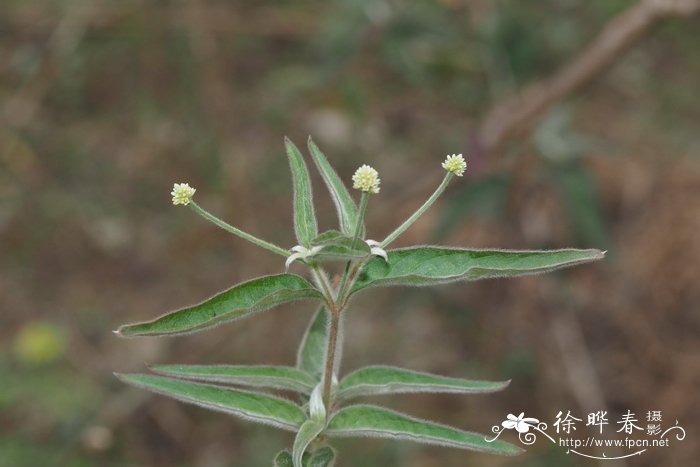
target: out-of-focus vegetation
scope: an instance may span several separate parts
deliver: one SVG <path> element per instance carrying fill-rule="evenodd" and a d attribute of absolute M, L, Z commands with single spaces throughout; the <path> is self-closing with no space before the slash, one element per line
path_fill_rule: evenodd
<path fill-rule="evenodd" d="M 197 199 L 222 218 L 283 246 L 292 247 L 290 188 L 282 141 L 284 134 L 302 142 L 311 133 L 347 180 L 359 164 L 369 162 L 382 174 L 382 199 L 368 213 L 369 236 L 382 237 L 422 201 L 442 175 L 439 165 L 446 153 L 463 152 L 471 163 L 467 175 L 397 243 L 412 244 L 430 238 L 461 246 L 529 248 L 570 246 L 610 248 L 609 260 L 553 276 L 449 286 L 434 290 L 393 290 L 358 299 L 348 320 L 344 370 L 379 361 L 453 376 L 514 379 L 508 391 L 484 397 L 407 396 L 386 402 L 398 409 L 485 432 L 511 412 L 552 420 L 559 410 L 583 413 L 607 407 L 611 414 L 663 410 L 666 423 L 676 419 L 691 433 L 698 431 L 700 260 L 700 54 L 699 17 L 665 21 L 582 92 L 554 108 L 527 138 L 512 141 L 490 157 L 471 152 L 471 135 L 492 105 L 526 84 L 548 75 L 576 54 L 611 17 L 635 2 L 629 0 L 441 1 L 194 2 L 8 0 L 0 4 L 0 466 L 267 466 L 274 452 L 290 444 L 290 436 L 129 389 L 114 379 L 112 371 L 138 371 L 148 362 L 221 362 L 289 364 L 311 312 L 298 303 L 210 333 L 173 339 L 119 341 L 110 333 L 119 323 L 138 320 L 201 299 L 245 278 L 281 271 L 281 261 L 168 204 L 172 182 L 187 181 L 198 188 Z M 382 441 L 354 440 L 340 445 L 341 465 L 400 465 L 565 466 L 594 465 L 540 441 L 519 458 L 510 459 Z M 629 466 L 693 465 L 700 449 L 692 434 L 684 441 L 626 461 Z M 329 228 L 336 219 L 329 201 L 317 195 L 321 223 Z"/>

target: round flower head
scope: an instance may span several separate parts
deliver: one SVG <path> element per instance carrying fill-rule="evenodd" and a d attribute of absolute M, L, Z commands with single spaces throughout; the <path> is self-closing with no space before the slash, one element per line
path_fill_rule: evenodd
<path fill-rule="evenodd" d="M 373 168 L 368 165 L 363 165 L 359 168 L 358 168 L 352 178 L 353 184 L 353 188 L 366 192 L 374 194 L 379 193 L 380 189 L 380 180 L 378 176 L 378 172 Z"/>
<path fill-rule="evenodd" d="M 190 202 L 196 190 L 195 188 L 190 187 L 188 183 L 175 183 L 171 192 L 173 205 L 188 205 Z"/>
<path fill-rule="evenodd" d="M 458 176 L 462 176 L 466 169 L 467 165 L 464 159 L 461 154 L 456 155 L 448 155 L 446 159 L 442 164 L 442 167 L 446 170 Z"/>

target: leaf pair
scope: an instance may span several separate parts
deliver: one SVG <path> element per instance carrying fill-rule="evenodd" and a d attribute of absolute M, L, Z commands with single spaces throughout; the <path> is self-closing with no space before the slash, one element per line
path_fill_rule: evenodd
<path fill-rule="evenodd" d="M 457 281 L 470 281 L 486 278 L 509 277 L 547 272 L 563 267 L 584 263 L 603 258 L 603 253 L 598 250 L 580 250 L 572 249 L 545 251 L 480 250 L 433 247 L 416 247 L 388 251 L 388 262 L 380 258 L 374 258 L 369 261 L 352 289 L 352 294 L 369 287 L 394 285 L 415 286 L 435 285 Z M 123 336 L 156 335 L 175 335 L 197 331 L 228 321 L 235 320 L 280 304 L 301 299 L 322 299 L 322 294 L 303 277 L 292 274 L 280 274 L 255 279 L 235 286 L 199 304 L 171 312 L 153 320 L 119 327 L 117 333 Z M 346 238 L 339 234 L 336 239 Z"/>
<path fill-rule="evenodd" d="M 312 245 L 312 241 L 318 236 L 318 228 L 313 206 L 313 197 L 310 176 L 302 155 L 298 148 L 286 137 L 285 144 L 292 174 L 294 190 L 294 226 L 297 239 L 300 245 L 308 248 Z M 325 156 L 309 137 L 308 145 L 312 158 L 324 181 L 331 195 L 337 210 L 340 228 L 345 235 L 352 236 L 358 217 L 358 208 L 344 184 Z"/>
<path fill-rule="evenodd" d="M 336 400 L 343 401 L 364 396 L 370 396 L 413 393 L 483 393 L 499 391 L 505 388 L 509 382 L 493 382 L 452 378 L 394 367 L 384 366 L 369 366 L 357 370 L 349 374 L 340 381 Z M 204 365 L 156 365 L 149 368 L 156 373 L 181 379 L 203 382 L 293 391 L 308 396 L 320 381 L 318 369 L 314 370 L 314 376 L 298 368 L 279 366 Z M 311 362 L 314 368 L 318 367 L 317 362 Z"/>
<path fill-rule="evenodd" d="M 343 408 L 331 415 L 326 426 L 319 422 L 308 419 L 302 408 L 288 400 L 274 396 L 174 379 L 152 375 L 117 375 L 124 382 L 195 405 L 236 416 L 244 419 L 297 432 L 293 457 L 294 466 L 302 466 L 302 455 L 312 440 L 321 432 L 330 437 L 359 437 L 368 436 L 407 440 L 427 444 L 446 446 L 479 451 L 510 455 L 519 453 L 520 449 L 508 443 L 499 441 L 487 443 L 483 435 L 467 432 L 443 425 L 414 418 L 376 406 L 356 405 Z"/>

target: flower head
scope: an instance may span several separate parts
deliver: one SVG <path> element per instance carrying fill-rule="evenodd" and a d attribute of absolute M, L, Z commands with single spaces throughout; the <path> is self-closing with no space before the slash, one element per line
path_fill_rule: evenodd
<path fill-rule="evenodd" d="M 353 184 L 353 188 L 366 192 L 374 194 L 379 193 L 380 189 L 379 184 L 380 184 L 380 180 L 378 176 L 378 172 L 373 168 L 368 165 L 363 165 L 358 168 L 352 178 Z"/>
<path fill-rule="evenodd" d="M 467 167 L 467 165 L 461 153 L 457 155 L 453 154 L 454 155 L 448 155 L 446 159 L 442 164 L 442 167 L 446 170 L 458 176 L 462 176 Z"/>
<path fill-rule="evenodd" d="M 190 202 L 196 190 L 195 188 L 190 187 L 188 183 L 175 183 L 171 192 L 173 205 L 188 205 Z"/>

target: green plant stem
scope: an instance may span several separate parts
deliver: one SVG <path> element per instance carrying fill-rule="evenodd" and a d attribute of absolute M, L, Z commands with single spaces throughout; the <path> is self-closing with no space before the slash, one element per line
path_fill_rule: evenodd
<path fill-rule="evenodd" d="M 322 292 L 326 301 L 327 305 L 331 305 L 334 301 L 334 296 L 331 285 L 329 283 L 325 271 L 317 265 L 311 265 L 310 268 L 311 274 L 317 286 Z"/>
<path fill-rule="evenodd" d="M 355 248 L 358 240 L 362 231 L 362 227 L 364 222 L 364 219 L 367 208 L 369 197 L 370 196 L 368 192 L 363 192 L 361 198 L 360 204 L 358 212 L 357 223 L 354 230 L 352 248 Z"/>
<path fill-rule="evenodd" d="M 351 271 L 352 261 L 348 261 L 339 286 L 337 290 L 335 301 L 329 304 L 329 312 L 331 316 L 326 355 L 323 391 L 323 400 L 329 414 L 330 412 L 329 405 L 335 362 L 341 313 L 343 309 L 344 298 L 346 294 L 346 290 L 351 282 L 347 280 L 353 275 L 358 263 L 355 264 Z M 363 191 L 358 212 L 357 223 L 355 227 L 353 238 L 352 247 L 355 248 L 361 234 L 365 215 L 369 199 L 369 193 Z"/>
<path fill-rule="evenodd" d="M 221 228 L 231 233 L 272 252 L 286 257 L 290 256 L 291 253 L 287 250 L 242 231 L 232 226 L 203 209 L 192 200 L 188 205 L 196 212 L 203 217 Z"/>
<path fill-rule="evenodd" d="M 336 349 L 338 341 L 338 336 L 340 321 L 340 315 L 341 309 L 334 306 L 329 309 L 331 317 L 329 329 L 324 376 L 323 395 L 324 406 L 326 407 L 326 413 L 330 415 L 330 409 L 329 405 L 335 362 Z"/>
<path fill-rule="evenodd" d="M 360 203 L 357 220 L 353 236 L 352 248 L 355 248 L 361 233 L 369 198 L 369 192 L 363 192 Z M 349 274 L 352 261 L 347 261 L 344 272 L 342 276 L 340 284 L 337 290 L 337 294 L 336 298 L 339 302 L 341 298 L 345 294 L 348 283 Z"/>
<path fill-rule="evenodd" d="M 419 209 L 414 212 L 411 216 L 381 242 L 380 247 L 384 248 L 399 237 L 404 232 L 431 206 L 444 191 L 452 178 L 454 177 L 454 173 L 448 172 L 438 187 Z"/>

